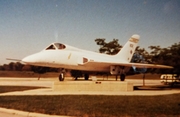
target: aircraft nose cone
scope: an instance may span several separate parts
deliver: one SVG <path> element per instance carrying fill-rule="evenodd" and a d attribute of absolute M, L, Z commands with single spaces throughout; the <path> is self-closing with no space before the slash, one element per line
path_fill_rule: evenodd
<path fill-rule="evenodd" d="M 34 56 L 33 55 L 29 55 L 31 56 L 28 56 L 22 59 L 22 62 L 27 63 L 36 63 L 36 60 Z"/>

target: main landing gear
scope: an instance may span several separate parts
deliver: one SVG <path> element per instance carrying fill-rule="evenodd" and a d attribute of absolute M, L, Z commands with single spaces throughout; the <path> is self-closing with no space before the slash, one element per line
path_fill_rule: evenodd
<path fill-rule="evenodd" d="M 85 80 L 89 80 L 89 74 L 85 73 L 87 74 L 84 74 L 84 78 Z"/>
<path fill-rule="evenodd" d="M 120 81 L 124 81 L 125 79 L 125 74 L 120 74 Z"/>
<path fill-rule="evenodd" d="M 126 74 L 126 70 L 127 72 L 129 68 L 127 68 L 123 66 L 122 68 L 121 66 L 120 73 L 120 81 L 125 81 Z"/>
<path fill-rule="evenodd" d="M 84 73 L 86 74 L 84 74 L 84 79 L 87 80 L 89 80 L 89 74 Z M 74 76 L 75 80 L 79 79 L 78 78 L 78 76 Z"/>
<path fill-rule="evenodd" d="M 110 66 L 110 72 L 112 75 L 116 75 L 116 81 L 119 75 L 120 77 L 120 81 L 124 81 L 125 80 L 126 72 L 129 71 L 130 68 L 123 66 Z"/>
<path fill-rule="evenodd" d="M 84 74 L 80 71 L 74 70 L 72 71 L 71 72 L 71 77 L 72 75 L 75 79 L 76 81 L 79 77 L 83 77 L 83 75 L 85 80 L 89 80 L 89 74 L 88 73 L 84 73 Z M 65 69 L 61 69 L 61 71 L 59 77 L 59 81 L 64 81 L 65 77 Z"/>
<path fill-rule="evenodd" d="M 89 80 L 89 74 L 87 73 L 82 72 L 84 71 L 75 70 L 71 70 L 71 76 L 75 78 L 76 81 L 78 78 L 84 77 L 85 80 Z"/>

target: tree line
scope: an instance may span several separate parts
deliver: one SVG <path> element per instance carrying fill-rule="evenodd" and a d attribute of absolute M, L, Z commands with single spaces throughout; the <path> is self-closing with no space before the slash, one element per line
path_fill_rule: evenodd
<path fill-rule="evenodd" d="M 1 66 L 0 65 L 0 70 L 3 71 L 32 71 L 36 73 L 40 73 L 40 74 L 48 72 L 59 72 L 59 69 L 58 68 L 44 67 L 30 65 L 26 65 L 19 62 L 10 62 L 9 64 L 5 64 Z"/>
<path fill-rule="evenodd" d="M 148 72 L 159 73 L 167 73 L 176 74 L 180 74 L 180 41 L 179 43 L 175 43 L 172 45 L 166 48 L 163 48 L 158 45 L 159 46 L 149 46 L 150 51 L 148 51 L 144 48 L 142 48 L 139 46 L 137 47 L 133 56 L 131 62 L 140 63 L 158 64 L 166 65 L 175 67 L 172 69 L 148 69 L 147 73 Z M 100 46 L 99 51 L 101 53 L 109 54 L 110 55 L 114 55 L 118 53 L 121 49 L 123 46 L 118 43 L 118 39 L 113 39 L 112 41 L 108 42 L 104 41 L 107 39 L 102 38 L 99 38 L 95 39 L 96 44 Z"/>
<path fill-rule="evenodd" d="M 179 43 L 175 43 L 172 45 L 166 48 L 163 48 L 159 46 L 149 46 L 150 51 L 147 51 L 145 48 L 141 48 L 139 45 L 136 49 L 132 59 L 131 62 L 142 63 L 159 64 L 172 66 L 175 68 L 171 69 L 148 69 L 147 73 L 148 72 L 159 73 L 167 73 L 180 74 L 180 41 Z M 30 65 L 25 65 L 19 62 L 10 62 L 9 64 L 5 64 L 0 66 L 0 70 L 3 71 L 33 71 L 38 73 L 53 72 L 59 72 L 59 69 L 55 68 L 43 67 L 34 66 Z M 96 44 L 100 47 L 99 50 L 100 53 L 106 53 L 104 54 L 114 55 L 118 53 L 120 51 L 123 46 L 119 44 L 118 39 L 114 39 L 111 41 L 110 42 L 106 42 L 106 39 L 102 38 L 99 38 L 95 39 Z"/>

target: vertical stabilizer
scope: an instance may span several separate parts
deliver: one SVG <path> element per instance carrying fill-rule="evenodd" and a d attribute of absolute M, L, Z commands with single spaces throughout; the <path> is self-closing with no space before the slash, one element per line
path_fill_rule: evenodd
<path fill-rule="evenodd" d="M 128 41 L 123 47 L 117 55 L 114 56 L 118 59 L 120 60 L 118 61 L 126 62 L 130 62 L 134 53 L 136 48 L 139 41 L 140 36 L 135 34 L 133 35 L 132 35 L 130 39 Z"/>

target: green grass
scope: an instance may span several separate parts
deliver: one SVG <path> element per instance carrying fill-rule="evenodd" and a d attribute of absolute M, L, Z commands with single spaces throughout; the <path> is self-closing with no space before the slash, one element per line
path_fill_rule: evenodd
<path fill-rule="evenodd" d="M 43 87 L 39 87 L 25 86 L 0 86 L 0 93 L 3 93 L 17 91 L 22 91 L 29 90 L 42 88 Z"/>
<path fill-rule="evenodd" d="M 42 113 L 50 114 L 55 115 L 62 115 L 92 117 L 119 117 L 124 116 L 129 117 L 133 116 L 142 117 L 156 117 L 154 116 L 163 117 L 176 117 L 180 116 L 180 99 L 180 94 L 172 94 L 174 95 L 154 96 L 113 96 L 91 95 L 72 95 L 50 96 L 0 96 L 0 107 L 11 108 L 26 111 Z"/>
<path fill-rule="evenodd" d="M 35 73 L 31 71 L 0 71 L 0 77 L 14 77 L 25 78 L 23 77 L 37 78 L 39 77 L 39 74 L 37 73 Z M 41 77 L 58 77 L 59 75 L 59 73 L 53 72 L 46 72 L 48 73 L 40 74 Z"/>

